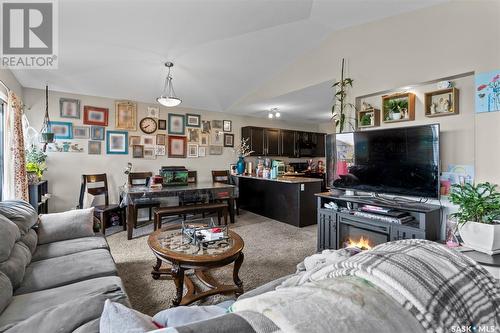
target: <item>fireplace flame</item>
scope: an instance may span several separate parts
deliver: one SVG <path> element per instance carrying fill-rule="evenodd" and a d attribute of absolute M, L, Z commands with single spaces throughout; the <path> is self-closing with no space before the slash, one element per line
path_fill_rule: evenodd
<path fill-rule="evenodd" d="M 354 240 L 350 238 L 348 240 L 346 243 L 346 247 L 356 247 L 363 250 L 368 250 L 372 248 L 372 246 L 369 239 L 362 236 L 361 236 L 359 240 Z"/>

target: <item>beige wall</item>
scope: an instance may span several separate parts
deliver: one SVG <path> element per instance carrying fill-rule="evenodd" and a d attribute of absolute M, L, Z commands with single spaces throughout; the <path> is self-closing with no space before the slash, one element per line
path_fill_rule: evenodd
<path fill-rule="evenodd" d="M 105 155 L 105 140 L 102 145 L 102 155 L 87 155 L 87 140 L 75 140 L 71 142 L 79 143 L 86 150 L 82 153 L 60 153 L 54 152 L 48 153 L 48 170 L 43 177 L 50 182 L 50 191 L 53 195 L 50 205 L 51 211 L 62 211 L 76 206 L 80 187 L 80 174 L 107 173 L 111 190 L 111 202 L 117 202 L 117 187 L 125 182 L 126 178 L 123 171 L 129 161 L 133 163 L 133 171 L 151 171 L 157 173 L 161 166 L 168 165 L 183 165 L 192 170 L 197 170 L 200 181 L 211 180 L 211 170 L 220 169 L 228 169 L 230 164 L 236 162 L 237 158 L 234 154 L 232 148 L 224 148 L 223 155 L 215 155 L 197 158 L 175 159 L 160 156 L 153 160 L 133 158 L 129 148 L 129 155 Z M 160 107 L 160 119 L 166 119 L 168 112 L 185 114 L 190 113 L 200 114 L 203 120 L 232 120 L 233 132 L 235 136 L 235 143 L 240 141 L 241 127 L 250 125 L 268 127 L 276 127 L 312 131 L 318 131 L 317 125 L 311 124 L 297 124 L 261 118 L 244 117 L 216 112 L 209 112 L 178 107 L 169 109 Z M 54 92 L 49 92 L 50 118 L 54 121 L 69 121 L 76 125 L 83 125 L 83 116 L 78 120 L 59 117 L 59 98 L 63 97 L 80 99 L 82 108 L 86 105 L 109 108 L 109 125 L 106 129 L 113 130 L 115 122 L 114 99 Z M 43 119 L 45 105 L 44 90 L 30 89 L 24 89 L 24 102 L 30 109 L 27 114 L 31 126 L 39 130 Z M 138 102 L 138 120 L 147 115 L 147 107 L 158 105 Z M 129 135 L 139 135 L 143 132 L 129 132 Z M 166 131 L 158 131 L 158 133 L 166 133 Z"/>
<path fill-rule="evenodd" d="M 245 101 L 250 102 L 281 95 L 339 77 L 340 59 L 345 58 L 348 63 L 348 76 L 354 79 L 354 87 L 350 93 L 352 98 L 377 92 L 471 71 L 482 72 L 500 68 L 500 1 L 455 1 L 371 23 L 335 32 L 316 49 L 305 53 L 303 57 L 292 64 L 254 93 L 246 97 Z M 500 112 L 476 115 L 474 111 L 472 82 L 458 82 L 461 87 L 461 115 L 434 119 L 443 125 L 443 164 L 475 161 L 477 181 L 486 180 L 500 184 L 500 154 L 498 150 L 500 143 Z M 417 121 L 400 125 L 420 124 L 435 121 L 424 119 L 420 100 L 417 105 Z M 321 130 L 332 133 L 333 129 L 328 122 L 320 126 Z"/>

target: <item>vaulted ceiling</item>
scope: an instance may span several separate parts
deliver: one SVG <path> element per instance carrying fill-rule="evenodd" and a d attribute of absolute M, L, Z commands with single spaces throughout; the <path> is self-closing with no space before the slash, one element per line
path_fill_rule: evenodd
<path fill-rule="evenodd" d="M 183 106 L 208 110 L 266 116 L 264 107 L 270 103 L 290 105 L 294 120 L 313 121 L 327 117 L 328 105 L 331 101 L 329 86 L 324 83 L 292 92 L 250 105 L 240 102 L 244 97 L 252 93 L 306 52 L 316 47 L 329 35 L 337 30 L 433 5 L 444 0 L 123 0 L 64 0 L 59 2 L 59 68 L 55 70 L 14 70 L 14 74 L 24 87 L 41 88 L 48 82 L 51 90 L 155 103 L 155 98 L 159 96 L 163 86 L 166 70 L 163 64 L 167 60 L 176 63 L 172 71 L 174 86 L 178 96 L 183 99 Z M 299 112 L 306 107 L 310 112 Z"/>

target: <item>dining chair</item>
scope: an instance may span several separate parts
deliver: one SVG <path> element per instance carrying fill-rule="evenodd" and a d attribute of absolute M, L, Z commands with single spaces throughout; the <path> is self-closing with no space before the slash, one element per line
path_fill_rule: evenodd
<path fill-rule="evenodd" d="M 151 179 L 153 175 L 152 172 L 131 172 L 128 176 L 128 183 L 130 187 L 139 186 L 148 186 Z M 160 202 L 149 198 L 142 201 L 137 201 L 136 205 L 134 220 L 134 228 L 138 227 L 137 226 L 137 217 L 139 209 L 146 208 L 148 209 L 149 217 L 148 221 L 151 221 L 153 217 L 152 211 L 154 207 L 160 207 Z"/>
<path fill-rule="evenodd" d="M 112 213 L 117 213 L 120 217 L 123 226 L 123 230 L 126 230 L 125 212 L 124 208 L 121 208 L 119 204 L 109 204 L 109 194 L 107 178 L 107 174 L 94 174 L 90 175 L 82 175 L 79 203 L 78 208 L 83 208 L 83 201 L 86 193 L 96 196 L 104 196 L 104 205 L 100 205 L 94 206 L 94 216 L 98 218 L 100 223 L 100 230 L 104 235 L 105 233 L 106 226 Z"/>
<path fill-rule="evenodd" d="M 212 181 L 227 184 L 232 184 L 229 170 L 212 170 Z M 237 197 L 235 200 L 236 211 L 236 215 L 240 216 L 239 215 L 239 201 Z"/>

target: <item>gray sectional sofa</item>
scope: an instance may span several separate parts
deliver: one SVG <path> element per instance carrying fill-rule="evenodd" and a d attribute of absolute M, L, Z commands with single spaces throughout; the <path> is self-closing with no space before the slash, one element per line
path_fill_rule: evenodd
<path fill-rule="evenodd" d="M 106 298 L 129 305 L 121 280 L 117 275 L 116 267 L 104 237 L 95 235 L 79 237 L 68 220 L 67 229 L 60 229 L 65 224 L 60 221 L 43 220 L 45 232 L 40 232 L 38 215 L 28 203 L 23 201 L 0 201 L 0 332 L 54 332 L 58 331 L 91 332 L 99 332 L 99 320 Z M 52 229 L 51 223 L 58 224 Z"/>

